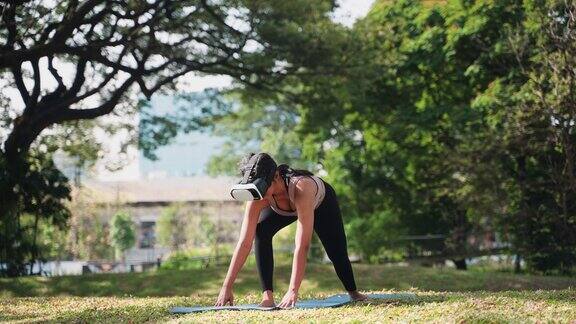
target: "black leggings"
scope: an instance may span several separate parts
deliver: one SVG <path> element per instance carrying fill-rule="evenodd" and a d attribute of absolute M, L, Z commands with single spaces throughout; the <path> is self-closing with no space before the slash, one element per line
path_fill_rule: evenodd
<path fill-rule="evenodd" d="M 325 182 L 326 193 L 322 202 L 314 212 L 314 230 L 320 239 L 329 258 L 332 262 L 338 276 L 347 291 L 356 291 L 356 285 L 354 279 L 352 267 L 348 257 L 346 238 L 339 205 L 334 190 L 328 183 Z M 266 207 L 261 211 L 256 230 L 255 243 L 255 253 L 257 266 L 263 291 L 269 290 L 273 290 L 273 273 L 274 263 L 273 258 L 272 239 L 275 234 L 281 229 L 297 220 L 297 216 L 286 216 L 280 215 L 273 211 L 270 207 Z"/>

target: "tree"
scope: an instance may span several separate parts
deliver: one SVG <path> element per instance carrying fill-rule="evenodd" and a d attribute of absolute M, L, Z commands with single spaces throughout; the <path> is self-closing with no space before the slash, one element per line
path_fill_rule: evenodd
<path fill-rule="evenodd" d="M 110 225 L 107 220 L 103 217 L 102 212 L 103 207 L 97 205 L 95 201 L 98 193 L 91 191 L 85 187 L 77 187 L 73 198 L 66 206 L 71 213 L 71 217 L 68 220 L 67 243 L 67 251 L 74 259 L 93 260 L 110 260 L 114 258 L 115 251 L 110 242 Z M 109 205 L 108 208 L 113 208 Z"/>
<path fill-rule="evenodd" d="M 505 213 L 501 220 L 517 253 L 524 257 L 530 271 L 570 273 L 576 264 L 576 207 L 573 203 L 576 193 L 574 149 L 576 138 L 574 132 L 576 113 L 576 74 L 573 68 L 576 62 L 576 30 L 574 26 L 576 14 L 576 4 L 563 1 L 526 1 L 525 6 L 525 17 L 523 29 L 508 31 L 510 51 L 516 58 L 515 67 L 518 77 L 514 80 L 498 80 L 482 98 L 478 106 L 486 111 L 490 119 L 498 122 L 492 125 L 491 133 L 494 143 L 490 148 L 494 154 L 489 158 L 504 162 L 502 169 L 508 183 L 512 182 L 510 189 L 509 212 Z"/>
<path fill-rule="evenodd" d="M 123 115 L 134 112 L 136 104 L 134 93 L 142 93 L 148 100 L 155 93 L 174 89 L 178 78 L 189 73 L 223 75 L 231 76 L 239 85 L 271 89 L 277 81 L 290 74 L 320 64 L 324 45 L 323 30 L 316 26 L 331 23 L 326 14 L 335 7 L 334 2 L 329 0 L 279 2 L 275 1 L 215 1 L 201 0 L 173 1 L 122 1 L 89 0 L 82 2 L 75 1 L 43 2 L 21 1 L 1 1 L 0 6 L 2 17 L 0 24 L 0 71 L 6 87 L 14 87 L 19 93 L 22 109 L 18 110 L 15 105 L 7 105 L 10 117 L 9 133 L 0 152 L 0 158 L 3 168 L 0 191 L 0 218 L 4 224 L 13 224 L 22 210 L 20 206 L 25 193 L 21 184 L 27 178 L 30 165 L 28 154 L 38 137 L 51 127 L 73 121 L 86 120 L 112 114 Z M 19 238 L 4 235 L 5 247 L 17 244 Z M 1 262 L 12 265 L 12 256 L 3 253 Z M 48 75 L 55 84 L 52 88 L 43 83 Z M 72 78 L 62 72 L 70 68 L 75 72 Z M 21 266 L 14 266 L 10 273 L 17 274 Z M 2 96 L 1 103 L 7 104 L 6 96 Z"/>
<path fill-rule="evenodd" d="M 62 233 L 68 230 L 68 220 L 70 213 L 66 200 L 70 197 L 70 189 L 68 179 L 60 170 L 62 166 L 56 163 L 55 155 L 71 157 L 69 165 L 65 168 L 78 170 L 90 167 L 94 163 L 100 152 L 100 144 L 96 142 L 87 142 L 78 137 L 90 135 L 93 128 L 93 123 L 84 121 L 75 123 L 77 125 L 63 125 L 40 138 L 36 146 L 32 147 L 27 159 L 28 170 L 20 183 L 19 191 L 21 195 L 16 207 L 22 212 L 13 218 L 0 218 L 0 254 L 2 260 L 8 260 L 0 270 L 0 275 L 13 276 L 26 273 L 24 265 L 28 264 L 33 265 L 35 261 L 51 254 L 43 233 Z M 4 167 L 0 179 L 0 188 L 9 184 L 9 177 Z M 76 172 L 74 182 L 79 186 L 80 174 Z M 54 245 L 61 244 L 60 239 L 55 239 Z M 26 223 L 31 215 L 33 219 L 31 224 Z M 0 155 L 0 165 L 4 161 Z M 0 122 L 7 122 L 8 119 L 2 119 Z"/>
<path fill-rule="evenodd" d="M 184 248 L 187 244 L 187 219 L 189 215 L 183 213 L 183 208 L 182 204 L 173 204 L 163 209 L 157 223 L 157 232 L 158 242 L 162 245 L 170 248 L 175 251 Z"/>
<path fill-rule="evenodd" d="M 451 2 L 441 10 L 431 8 L 423 10 L 412 1 L 400 1 L 392 5 L 377 6 L 365 22 L 370 29 L 363 31 L 369 46 L 363 53 L 370 53 L 375 63 L 367 70 L 375 72 L 351 71 L 351 80 L 364 80 L 347 85 L 353 108 L 338 121 L 336 131 L 344 134 L 333 152 L 340 162 L 338 167 L 360 161 L 347 170 L 353 178 L 352 184 L 364 184 L 368 187 L 353 188 L 350 193 L 382 191 L 397 201 L 380 205 L 381 209 L 397 212 L 404 228 L 423 235 L 432 228 L 450 236 L 445 248 L 458 253 L 466 253 L 467 239 L 474 231 L 495 230 L 512 244 L 512 250 L 525 257 L 530 270 L 569 272 L 574 265 L 575 239 L 573 194 L 574 93 L 576 81 L 573 69 L 575 53 L 574 4 L 563 1 L 503 1 Z M 379 218 L 370 216 L 365 222 L 377 224 Z M 395 31 L 382 34 L 382 29 Z"/>
<path fill-rule="evenodd" d="M 69 216 L 69 212 L 65 207 L 63 202 L 69 195 L 70 190 L 67 180 L 55 166 L 51 159 L 45 157 L 51 153 L 34 150 L 26 160 L 30 167 L 25 174 L 25 181 L 21 181 L 19 189 L 23 196 L 16 206 L 22 211 L 22 215 L 12 218 L 0 218 L 0 247 L 3 261 L 0 271 L 0 275 L 14 276 L 28 273 L 26 265 L 32 264 L 40 258 L 41 251 L 38 240 L 39 233 L 41 226 L 48 224 L 63 230 L 66 225 L 66 221 Z M 0 158 L 0 186 L 6 185 L 6 161 Z M 29 216 L 34 217 L 31 222 Z M 1 206 L 5 209 L 10 206 Z"/>
<path fill-rule="evenodd" d="M 343 70 L 326 80 L 316 79 L 307 88 L 306 98 L 311 98 L 303 107 L 304 117 L 299 128 L 308 138 L 311 150 L 321 157 L 329 179 L 342 197 L 345 215 L 349 215 L 352 240 L 369 258 L 381 252 L 377 248 L 401 233 L 417 235 L 441 234 L 459 242 L 445 248 L 462 247 L 470 226 L 465 208 L 448 189 L 455 180 L 453 176 L 457 170 L 451 158 L 459 139 L 457 125 L 465 125 L 467 120 L 474 118 L 474 113 L 463 110 L 469 99 L 463 72 L 452 62 L 445 49 L 449 29 L 444 26 L 447 18 L 442 15 L 444 11 L 437 7 L 425 8 L 417 1 L 376 2 L 368 17 L 354 26 L 353 34 L 358 46 L 341 54 L 349 59 Z M 366 235 L 368 228 L 374 228 L 374 234 Z M 385 230 L 392 225 L 396 230 Z"/>
<path fill-rule="evenodd" d="M 117 258 L 121 256 L 124 260 L 124 252 L 134 246 L 136 241 L 135 226 L 129 214 L 122 212 L 117 212 L 113 217 L 111 221 L 110 238 L 112 245 L 115 249 Z"/>

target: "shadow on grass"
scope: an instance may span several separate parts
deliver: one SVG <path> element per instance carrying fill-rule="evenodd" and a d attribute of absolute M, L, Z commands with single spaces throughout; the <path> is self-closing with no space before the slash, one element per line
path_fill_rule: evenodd
<path fill-rule="evenodd" d="M 505 292 L 504 295 L 508 297 L 529 301 L 548 302 L 565 302 L 574 304 L 575 309 L 576 307 L 576 289 L 567 289 L 560 291 L 547 291 L 543 290 L 537 291 L 532 291 L 528 293 L 524 291 L 515 291 Z"/>
<path fill-rule="evenodd" d="M 125 296 L 146 297 L 181 296 L 204 296 L 216 298 L 228 268 L 224 266 L 205 269 L 183 270 L 164 270 L 153 272 L 126 274 L 95 274 L 82 276 L 44 277 L 32 277 L 12 279 L 0 279 L 0 296 L 16 297 L 29 296 Z M 411 290 L 445 292 L 561 290 L 576 286 L 576 278 L 521 275 L 497 272 L 462 271 L 446 268 L 405 267 L 378 265 L 354 264 L 354 273 L 359 291 L 406 291 Z M 307 267 L 304 281 L 300 290 L 300 298 L 315 298 L 345 291 L 331 264 L 311 264 Z M 258 297 L 261 291 L 257 269 L 253 265 L 244 267 L 238 276 L 234 288 L 234 294 L 240 295 L 253 294 Z M 288 288 L 291 272 L 291 264 L 279 264 L 274 270 L 274 289 L 277 299 Z"/>
<path fill-rule="evenodd" d="M 81 276 L 68 276 L 45 278 L 31 277 L 0 281 L 0 289 L 16 297 L 31 296 L 136 296 L 142 297 L 147 296 L 161 296 L 190 295 L 198 291 L 202 291 L 210 288 L 214 281 L 213 276 L 210 272 L 202 271 L 173 271 L 154 272 L 131 274 L 93 274 Z"/>
<path fill-rule="evenodd" d="M 568 277 L 550 277 L 491 272 L 461 271 L 449 268 L 401 267 L 392 266 L 355 264 L 353 269 L 359 290 L 377 290 L 388 289 L 401 291 L 406 290 L 417 289 L 422 291 L 451 292 L 497 291 L 552 290 L 566 289 L 570 287 L 576 287 L 576 278 Z M 329 267 L 312 267 L 307 270 L 306 278 L 316 286 L 328 289 L 342 290 L 343 287 L 330 264 Z"/>

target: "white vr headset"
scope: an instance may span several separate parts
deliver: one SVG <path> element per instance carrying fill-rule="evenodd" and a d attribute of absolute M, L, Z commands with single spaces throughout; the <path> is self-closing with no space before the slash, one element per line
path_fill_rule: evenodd
<path fill-rule="evenodd" d="M 268 184 L 264 178 L 258 178 L 251 183 L 237 184 L 233 185 L 231 189 L 230 194 L 233 199 L 242 201 L 261 200 L 265 195 L 268 188 Z"/>
<path fill-rule="evenodd" d="M 255 182 L 247 183 L 240 183 L 233 185 L 230 191 L 230 195 L 235 199 L 245 201 L 254 200 L 258 200 L 263 199 L 265 194 L 268 189 L 268 185 L 265 179 L 259 178 L 253 181 Z"/>

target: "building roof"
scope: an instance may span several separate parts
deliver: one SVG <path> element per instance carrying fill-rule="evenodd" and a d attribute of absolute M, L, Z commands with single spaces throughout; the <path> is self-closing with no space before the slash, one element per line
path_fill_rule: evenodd
<path fill-rule="evenodd" d="M 99 203 L 114 203 L 118 202 L 123 203 L 180 202 L 205 201 L 233 201 L 229 193 L 230 186 L 238 180 L 233 177 L 221 177 L 195 176 L 193 177 L 185 177 L 158 179 L 146 179 L 131 181 L 111 181 L 109 182 L 90 180 L 85 181 L 82 185 L 82 192 L 88 194 L 92 202 Z"/>

